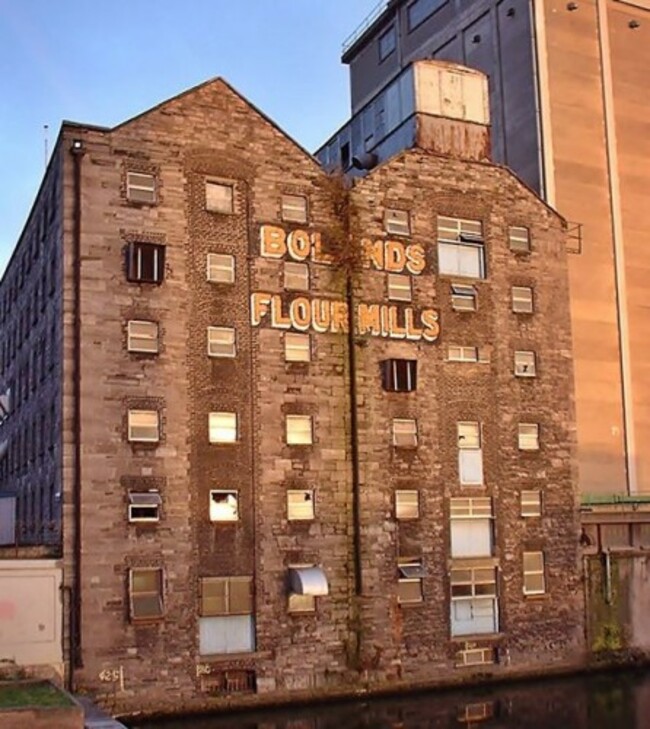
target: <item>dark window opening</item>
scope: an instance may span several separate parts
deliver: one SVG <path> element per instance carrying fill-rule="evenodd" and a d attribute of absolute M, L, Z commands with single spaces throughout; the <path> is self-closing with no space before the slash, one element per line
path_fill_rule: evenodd
<path fill-rule="evenodd" d="M 342 145 L 340 150 L 341 166 L 344 171 L 350 167 L 350 144 L 346 142 L 346 143 Z"/>
<path fill-rule="evenodd" d="M 165 246 L 155 244 L 134 242 L 129 244 L 127 251 L 127 280 L 131 282 L 150 283 L 160 283 L 164 280 Z"/>
<path fill-rule="evenodd" d="M 388 359 L 382 362 L 382 386 L 384 390 L 394 392 L 408 392 L 415 391 L 417 386 L 417 360 Z"/>

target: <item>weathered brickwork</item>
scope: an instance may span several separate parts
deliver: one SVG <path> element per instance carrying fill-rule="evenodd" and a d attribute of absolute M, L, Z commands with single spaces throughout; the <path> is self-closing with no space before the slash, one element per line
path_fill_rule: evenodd
<path fill-rule="evenodd" d="M 60 147 L 64 187 L 63 398 L 66 585 L 74 589 L 73 476 L 73 237 L 74 161 L 69 151 L 74 140 L 82 141 L 81 182 L 81 658 L 73 673 L 76 687 L 93 693 L 117 712 L 244 703 L 252 692 L 269 699 L 409 681 L 424 683 L 486 671 L 496 673 L 580 660 L 583 613 L 578 581 L 571 356 L 563 222 L 505 169 L 412 150 L 389 161 L 345 191 L 307 154 L 220 79 L 196 88 L 112 130 L 65 126 Z M 424 270 L 412 276 L 413 302 L 392 302 L 400 316 L 429 317 L 429 340 L 441 326 L 437 342 L 347 333 L 346 275 L 339 265 L 307 259 L 309 290 L 290 290 L 285 282 L 287 254 L 262 255 L 262 237 L 274 230 L 315 246 L 320 232 L 324 254 L 342 257 L 334 242 L 349 222 L 354 248 L 365 238 L 421 246 Z M 452 638 L 450 570 L 486 566 L 496 574 L 497 620 L 494 631 Z M 438 275 L 437 230 L 438 215 L 482 221 L 487 277 L 470 280 Z M 245 651 L 200 651 L 216 639 L 205 616 L 210 578 L 252 578 L 252 606 L 234 608 L 233 639 L 252 625 L 254 639 Z M 494 537 L 488 558 L 461 562 L 451 556 L 451 498 L 490 497 Z M 461 421 L 481 424 L 484 485 L 460 486 L 456 425 Z M 320 567 L 329 590 L 298 612 L 289 603 L 290 568 Z M 387 272 L 366 268 L 352 270 L 352 304 L 388 304 Z M 133 244 L 164 245 L 164 275 L 158 283 L 133 283 Z M 417 390 L 389 393 L 382 388 L 381 362 L 389 358 L 417 360 Z M 422 601 L 398 604 L 398 560 L 422 560 Z M 162 595 L 162 616 L 137 620 L 132 581 L 140 569 L 155 577 L 147 609 Z M 523 597 L 523 552 L 543 552 L 545 589 L 535 596 Z M 129 321 L 158 323 L 158 352 L 129 352 Z M 128 521 L 130 493 L 160 495 L 159 521 Z M 130 442 L 130 411 L 157 412 L 157 435 L 149 442 Z M 235 442 L 210 442 L 210 413 L 236 413 Z M 208 356 L 208 327 L 234 329 L 234 356 Z M 301 296 L 328 322 L 295 328 L 284 317 Z M 128 198 L 129 172 L 154 176 L 155 202 L 135 202 Z M 234 257 L 234 281 L 218 283 L 207 279 L 208 253 Z M 223 521 L 211 516 L 212 491 L 236 492 L 237 518 Z M 471 313 L 452 310 L 451 284 L 475 285 L 479 309 Z M 217 213 L 206 206 L 206 182 L 224 185 L 233 191 L 232 209 Z M 393 419 L 417 419 L 417 447 L 392 446 Z M 285 335 L 299 331 L 309 335 L 309 361 L 285 361 Z M 287 491 L 313 491 L 313 518 L 290 518 Z M 396 519 L 395 490 L 419 491 L 419 518 Z M 386 208 L 409 211 L 411 234 L 389 237 L 383 224 Z M 287 417 L 310 416 L 312 443 L 287 444 Z M 513 224 L 531 229 L 532 253 L 523 256 L 509 251 L 507 229 Z M 307 201 L 307 222 L 283 221 L 282 195 L 303 196 Z M 536 351 L 537 378 L 514 378 L 514 350 Z M 521 452 L 516 442 L 520 422 L 540 424 L 540 450 Z M 514 314 L 511 302 L 512 285 L 534 288 L 534 314 Z M 522 518 L 520 491 L 542 490 L 542 516 Z M 489 665 L 457 669 L 460 650 L 491 649 Z M 478 362 L 448 362 L 448 346 L 478 347 Z M 358 439 L 359 532 L 355 534 L 353 438 Z M 352 384 L 357 398 L 357 433 L 351 411 Z M 354 343 L 355 372 L 351 372 L 349 341 Z"/>

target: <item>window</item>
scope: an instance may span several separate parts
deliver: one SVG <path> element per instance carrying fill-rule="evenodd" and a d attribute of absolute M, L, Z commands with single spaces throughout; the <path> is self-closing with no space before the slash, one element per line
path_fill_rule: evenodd
<path fill-rule="evenodd" d="M 485 557 L 493 555 L 493 519 L 492 502 L 490 498 L 481 497 L 479 498 L 452 498 L 450 504 L 451 530 L 451 554 L 453 558 Z"/>
<path fill-rule="evenodd" d="M 390 359 L 382 361 L 382 386 L 384 390 L 392 392 L 408 392 L 415 391 L 417 386 L 417 360 Z"/>
<path fill-rule="evenodd" d="M 290 592 L 288 598 L 288 613 L 313 613 L 316 609 L 316 597 L 313 595 L 302 595 Z"/>
<path fill-rule="evenodd" d="M 158 568 L 143 568 L 141 569 L 131 569 L 129 573 L 129 600 L 131 621 L 152 620 L 163 618 L 163 581 L 162 570 Z"/>
<path fill-rule="evenodd" d="M 165 246 L 161 245 L 148 243 L 132 242 L 127 249 L 127 279 L 129 282 L 148 283 L 154 283 L 158 284 L 162 282 L 164 278 L 165 256 Z"/>
<path fill-rule="evenodd" d="M 414 447 L 418 445 L 417 422 L 412 419 L 393 419 L 392 423 L 393 437 L 393 445 L 397 447 Z"/>
<path fill-rule="evenodd" d="M 392 53 L 393 53 L 396 47 L 396 36 L 395 27 L 392 26 L 381 35 L 380 35 L 378 40 L 379 56 L 380 62 L 387 58 Z"/>
<path fill-rule="evenodd" d="M 128 440 L 131 442 L 158 442 L 160 437 L 159 430 L 159 415 L 157 411 L 139 410 L 128 410 Z"/>
<path fill-rule="evenodd" d="M 237 431 L 237 414 L 230 412 L 211 412 L 209 415 L 209 443 L 233 443 L 237 441 L 238 432 Z"/>
<path fill-rule="evenodd" d="M 528 228 L 513 226 L 508 229 L 509 246 L 512 251 L 523 253 L 529 253 L 531 249 L 530 233 Z"/>
<path fill-rule="evenodd" d="M 541 491 L 537 490 L 523 490 L 520 495 L 521 513 L 521 517 L 536 517 L 541 516 L 542 502 L 541 495 Z"/>
<path fill-rule="evenodd" d="M 206 208 L 209 212 L 226 213 L 234 213 L 234 189 L 232 185 L 207 181 L 206 184 Z"/>
<path fill-rule="evenodd" d="M 449 274 L 481 279 L 485 278 L 485 254 L 482 236 L 482 225 L 480 221 L 456 219 L 438 216 L 438 245 L 439 273 L 444 274 Z"/>
<path fill-rule="evenodd" d="M 411 32 L 437 10 L 441 6 L 447 1 L 445 0 L 415 0 L 407 9 L 408 31 Z"/>
<path fill-rule="evenodd" d="M 534 351 L 516 351 L 514 355 L 514 372 L 516 376 L 523 377 L 536 377 L 536 357 Z"/>
<path fill-rule="evenodd" d="M 419 518 L 419 492 L 416 490 L 397 490 L 395 493 L 395 515 L 397 519 L 402 520 L 415 519 Z"/>
<path fill-rule="evenodd" d="M 284 262 L 284 288 L 291 290 L 309 290 L 309 269 L 307 265 L 308 264 L 300 263 Z"/>
<path fill-rule="evenodd" d="M 147 492 L 129 492 L 128 518 L 129 522 L 158 522 L 160 519 L 160 509 L 162 502 L 160 494 L 156 491 L 151 491 Z"/>
<path fill-rule="evenodd" d="M 539 424 L 519 423 L 518 426 L 518 448 L 521 450 L 539 450 Z"/>
<path fill-rule="evenodd" d="M 312 422 L 312 417 L 307 415 L 286 415 L 286 442 L 290 445 L 309 445 L 313 443 Z"/>
<path fill-rule="evenodd" d="M 387 208 L 385 211 L 384 222 L 386 232 L 396 235 L 407 236 L 410 234 L 410 220 L 408 211 Z"/>
<path fill-rule="evenodd" d="M 230 284 L 234 283 L 235 279 L 235 260 L 233 255 L 210 253 L 207 256 L 207 280 L 211 282 Z"/>
<path fill-rule="evenodd" d="M 287 332 L 284 336 L 285 360 L 288 362 L 309 362 L 311 358 L 311 342 L 309 334 L 299 334 Z"/>
<path fill-rule="evenodd" d="M 397 595 L 399 604 L 412 603 L 420 603 L 423 599 L 423 579 L 424 573 L 421 559 L 411 559 L 405 558 L 398 561 L 398 588 Z"/>
<path fill-rule="evenodd" d="M 127 172 L 127 198 L 129 201 L 143 203 L 156 203 L 156 191 L 155 176 L 150 174 L 131 172 Z"/>
<path fill-rule="evenodd" d="M 472 286 L 452 284 L 451 289 L 451 298 L 452 308 L 457 311 L 468 311 L 472 312 L 477 310 L 477 290 Z"/>
<path fill-rule="evenodd" d="M 540 551 L 538 552 L 523 552 L 523 577 L 524 581 L 523 588 L 524 595 L 531 595 L 542 594 L 546 592 L 545 581 L 544 558 L 544 553 Z"/>
<path fill-rule="evenodd" d="M 129 320 L 127 327 L 127 348 L 129 352 L 150 353 L 158 353 L 159 349 L 158 334 L 158 324 L 155 322 L 147 321 Z"/>
<path fill-rule="evenodd" d="M 388 297 L 390 300 L 405 301 L 412 301 L 411 280 L 409 276 L 389 273 L 387 276 L 388 288 Z"/>
<path fill-rule="evenodd" d="M 288 608 L 290 612 L 313 612 L 316 606 L 315 597 L 329 595 L 329 587 L 326 575 L 320 566 L 312 564 L 305 565 L 290 565 L 288 571 L 289 593 L 289 601 Z"/>
<path fill-rule="evenodd" d="M 235 331 L 233 328 L 219 327 L 208 327 L 208 357 L 232 358 L 236 356 Z"/>
<path fill-rule="evenodd" d="M 498 632 L 498 614 L 496 580 L 496 570 L 491 567 L 457 568 L 451 569 L 451 636 L 458 636 L 478 634 L 489 634 Z"/>
<path fill-rule="evenodd" d="M 478 362 L 478 347 L 449 346 L 448 351 L 448 361 L 465 362 Z"/>
<path fill-rule="evenodd" d="M 307 198 L 299 195 L 283 195 L 281 202 L 281 214 L 282 220 L 287 222 L 306 223 L 308 218 L 307 209 Z"/>
<path fill-rule="evenodd" d="M 252 577 L 207 577 L 200 580 L 199 650 L 201 655 L 212 655 L 254 651 L 254 634 L 252 584 Z"/>
<path fill-rule="evenodd" d="M 461 422 L 457 424 L 457 438 L 459 453 L 459 477 L 461 485 L 481 485 L 483 482 L 483 469 L 480 424 L 476 422 Z"/>
<path fill-rule="evenodd" d="M 237 490 L 211 490 L 209 498 L 209 519 L 213 522 L 220 522 L 225 521 L 230 522 L 239 520 L 239 499 Z"/>
<path fill-rule="evenodd" d="M 287 493 L 287 514 L 288 520 L 313 520 L 315 515 L 314 508 L 314 494 L 313 490 L 289 490 Z"/>
<path fill-rule="evenodd" d="M 529 287 L 522 287 L 512 286 L 512 310 L 516 313 L 533 313 L 534 309 L 533 302 L 533 289 Z"/>

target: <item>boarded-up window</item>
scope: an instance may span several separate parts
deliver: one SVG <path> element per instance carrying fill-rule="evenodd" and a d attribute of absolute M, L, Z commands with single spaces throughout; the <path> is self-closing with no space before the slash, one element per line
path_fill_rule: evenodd
<path fill-rule="evenodd" d="M 224 213 L 232 213 L 234 210 L 234 189 L 232 185 L 207 181 L 206 184 L 206 209 L 211 212 Z"/>

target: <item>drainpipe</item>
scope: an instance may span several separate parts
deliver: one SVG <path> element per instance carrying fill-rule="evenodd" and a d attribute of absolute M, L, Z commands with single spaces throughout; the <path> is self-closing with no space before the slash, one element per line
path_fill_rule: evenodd
<path fill-rule="evenodd" d="M 73 414 L 74 451 L 73 468 L 74 541 L 73 545 L 74 561 L 74 570 L 70 622 L 70 630 L 73 631 L 72 640 L 73 654 L 71 664 L 73 668 L 83 668 L 81 636 L 81 615 L 82 611 L 81 588 L 81 556 L 82 552 L 81 535 L 81 352 L 81 191 L 81 165 L 85 151 L 83 141 L 79 139 L 74 139 L 70 149 L 73 161 L 73 304 Z M 73 686 L 72 675 L 70 681 Z"/>

